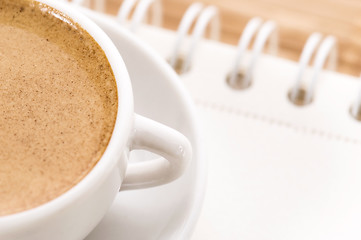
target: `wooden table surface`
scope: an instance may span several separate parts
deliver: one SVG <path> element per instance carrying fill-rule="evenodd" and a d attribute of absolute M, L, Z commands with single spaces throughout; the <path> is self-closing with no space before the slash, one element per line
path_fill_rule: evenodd
<path fill-rule="evenodd" d="M 361 71 L 361 0 L 224 0 L 220 1 L 212 0 L 198 0 L 204 4 L 217 6 L 220 10 L 221 26 L 221 41 L 232 44 L 237 44 L 239 38 L 248 20 L 255 16 L 261 17 L 264 19 L 272 19 L 278 23 L 280 37 L 279 41 L 280 47 L 279 56 L 294 60 L 298 60 L 305 42 L 310 34 L 316 31 L 325 34 L 331 34 L 337 37 L 339 46 L 339 64 L 338 71 L 358 76 Z M 181 19 L 188 6 L 196 1 L 193 0 L 162 0 L 163 8 L 163 27 L 176 30 Z M 123 0 L 106 0 L 106 13 L 116 14 Z"/>

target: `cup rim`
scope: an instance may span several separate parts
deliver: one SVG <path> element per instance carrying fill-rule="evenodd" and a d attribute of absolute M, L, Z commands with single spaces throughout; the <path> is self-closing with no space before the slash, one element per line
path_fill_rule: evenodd
<path fill-rule="evenodd" d="M 194 144 L 197 150 L 193 152 L 195 161 L 195 163 L 200 170 L 198 170 L 193 193 L 195 194 L 191 206 L 189 215 L 184 220 L 179 228 L 178 234 L 174 236 L 183 239 L 189 239 L 192 233 L 193 232 L 201 211 L 206 189 L 207 177 L 207 171 L 208 163 L 205 152 L 203 132 L 200 126 L 197 111 L 191 96 L 180 80 L 179 77 L 174 71 L 155 50 L 128 31 L 120 25 L 115 23 L 114 19 L 103 13 L 93 11 L 90 9 L 84 7 L 80 7 L 81 11 L 87 15 L 95 22 L 101 26 L 98 21 L 102 22 L 106 22 L 110 29 L 114 30 L 116 32 L 121 33 L 122 37 L 144 53 L 147 57 L 151 57 L 152 61 L 161 69 L 162 74 L 166 74 L 170 81 L 169 82 L 174 88 L 176 93 L 182 98 L 189 109 L 190 114 L 188 115 L 193 126 L 195 135 Z"/>
<path fill-rule="evenodd" d="M 58 212 L 65 208 L 73 202 L 85 195 L 90 191 L 100 185 L 106 178 L 110 172 L 116 167 L 120 160 L 124 151 L 127 147 L 133 121 L 134 107 L 133 94 L 129 76 L 124 62 L 117 49 L 106 33 L 91 20 L 78 10 L 72 8 L 70 4 L 59 1 L 45 0 L 33 0 L 37 2 L 43 3 L 65 14 L 90 34 L 103 50 L 111 66 L 116 81 L 118 96 L 118 105 L 116 119 L 113 131 L 109 143 L 102 156 L 97 163 L 87 175 L 79 182 L 67 191 L 54 199 L 39 206 L 20 212 L 8 215 L 0 216 L 0 227 L 6 225 L 6 230 L 12 227 L 17 227 L 21 225 L 37 219 L 42 219 L 47 216 Z"/>

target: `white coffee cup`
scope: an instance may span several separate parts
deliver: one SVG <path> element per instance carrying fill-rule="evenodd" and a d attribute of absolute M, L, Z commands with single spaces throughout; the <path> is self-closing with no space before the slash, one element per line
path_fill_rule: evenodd
<path fill-rule="evenodd" d="M 118 111 L 114 130 L 108 146 L 100 160 L 85 178 L 68 191 L 55 199 L 35 208 L 14 214 L 0 217 L 0 240 L 7 240 L 46 240 L 83 239 L 98 223 L 107 211 L 119 190 L 136 189 L 150 187 L 165 184 L 181 176 L 188 164 L 192 155 L 190 142 L 180 133 L 159 123 L 135 114 L 133 107 L 133 95 L 130 80 L 124 63 L 118 51 L 106 34 L 94 23 L 67 4 L 51 0 L 38 0 L 64 13 L 70 17 L 89 33 L 98 43 L 104 51 L 113 70 L 117 85 L 118 95 Z M 165 157 L 154 160 L 132 164 L 128 164 L 129 152 L 135 149 L 145 149 Z"/>

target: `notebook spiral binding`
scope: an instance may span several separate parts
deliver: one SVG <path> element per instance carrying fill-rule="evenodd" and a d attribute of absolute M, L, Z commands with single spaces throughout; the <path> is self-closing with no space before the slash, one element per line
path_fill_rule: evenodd
<path fill-rule="evenodd" d="M 238 90 L 246 89 L 252 85 L 253 76 L 259 57 L 267 45 L 267 52 L 272 55 L 277 55 L 279 36 L 279 30 L 277 24 L 271 20 L 265 21 L 258 17 L 253 17 L 246 25 L 240 37 L 236 51 L 234 60 L 226 79 L 227 84 L 232 88 Z M 209 27 L 208 38 L 214 40 L 219 40 L 221 24 L 219 10 L 214 6 L 206 6 L 199 2 L 195 2 L 188 7 L 179 24 L 176 34 L 176 38 L 167 61 L 178 74 L 184 74 L 190 70 L 192 65 L 192 61 L 196 53 L 200 41 L 205 35 L 208 26 Z M 337 68 L 338 51 L 337 40 L 334 36 L 330 36 L 323 37 L 321 33 L 315 32 L 309 36 L 304 46 L 298 62 L 298 68 L 288 94 L 288 99 L 296 106 L 307 106 L 313 101 L 319 76 L 321 71 L 326 64 L 326 69 L 333 70 Z M 151 17 L 150 24 L 161 27 L 162 25 L 162 4 L 161 0 L 124 0 L 119 9 L 116 18 L 117 22 L 127 27 L 130 31 L 135 32 L 138 30 L 141 23 L 147 20 L 149 12 L 151 11 Z M 91 8 L 91 2 L 95 11 L 104 12 L 105 8 L 105 0 L 72 0 L 73 4 Z M 361 121 L 361 85 L 358 94 L 349 111 L 354 118 Z M 251 56 L 247 63 L 245 57 L 246 53 L 251 47 L 252 40 L 254 42 L 251 52 Z M 313 58 L 313 64 L 311 68 L 312 73 L 310 77 L 305 77 L 309 65 Z M 191 31 L 193 25 L 193 31 Z"/>
<path fill-rule="evenodd" d="M 356 120 L 361 121 L 361 85 L 360 85 L 357 96 L 354 103 L 351 105 L 350 109 L 350 113 Z M 361 81 L 361 77 L 360 75 L 360 79 Z"/>
<path fill-rule="evenodd" d="M 136 32 L 140 24 L 147 19 L 149 11 L 152 11 L 151 15 L 152 19 L 151 18 L 150 24 L 161 27 L 162 25 L 162 5 L 160 0 L 124 0 L 119 10 L 118 11 L 116 19 L 121 24 L 126 24 L 126 22 L 129 18 L 132 11 L 134 9 L 132 16 L 131 22 L 129 26 L 129 31 Z M 72 2 L 73 4 L 86 7 L 91 8 L 91 3 L 95 4 L 93 7 L 95 11 L 104 12 L 105 10 L 105 0 L 73 0 Z M 67 1 L 63 0 L 61 1 Z"/>
<path fill-rule="evenodd" d="M 264 48 L 265 45 L 268 39 L 269 41 L 269 52 L 274 55 L 278 54 L 277 53 L 278 47 L 278 33 L 276 24 L 272 21 L 268 21 L 262 24 L 263 20 L 257 17 L 250 20 L 247 24 L 240 38 L 237 49 L 236 57 L 233 65 L 232 70 L 227 79 L 227 83 L 232 87 L 237 89 L 241 89 L 248 88 L 251 84 L 252 75 L 256 64 L 260 54 Z M 248 66 L 246 68 L 244 63 L 241 63 L 244 57 L 244 55 L 256 33 L 257 33 L 254 44 L 252 54 L 251 60 Z"/>
<path fill-rule="evenodd" d="M 327 36 L 320 45 L 320 42 L 323 36 L 319 33 L 313 33 L 308 39 L 303 49 L 299 62 L 298 72 L 297 73 L 294 84 L 289 94 L 289 99 L 295 104 L 300 106 L 309 104 L 312 100 L 314 93 L 316 85 L 317 80 L 320 72 L 324 65 L 327 58 L 329 56 L 328 67 L 331 70 L 335 70 L 337 66 L 337 45 L 335 37 L 331 36 Z M 313 54 L 317 47 L 318 47 L 313 66 L 313 74 L 307 87 L 303 80 L 303 76 Z"/>
<path fill-rule="evenodd" d="M 219 13 L 217 8 L 213 6 L 209 6 L 205 7 L 200 3 L 194 3 L 189 7 L 184 15 L 179 25 L 177 33 L 177 37 L 172 51 L 169 62 L 172 67 L 180 74 L 187 72 L 190 68 L 198 44 L 200 40 L 204 35 L 208 24 L 210 27 L 210 38 L 214 40 L 218 40 L 220 35 L 220 26 Z M 183 44 L 185 37 L 190 30 L 193 23 L 195 24 L 192 34 L 191 41 L 188 51 L 181 53 L 180 50 Z"/>
<path fill-rule="evenodd" d="M 152 17 L 151 24 L 157 26 L 161 27 L 162 23 L 162 3 L 158 0 L 139 0 L 141 1 L 133 0 L 125 0 L 122 4 L 118 12 L 117 16 L 117 20 L 120 24 L 124 24 L 129 17 L 132 10 L 135 6 L 134 14 L 133 12 L 131 23 L 129 28 L 131 32 L 136 32 L 142 22 L 147 18 L 148 12 L 151 8 L 152 12 Z"/>

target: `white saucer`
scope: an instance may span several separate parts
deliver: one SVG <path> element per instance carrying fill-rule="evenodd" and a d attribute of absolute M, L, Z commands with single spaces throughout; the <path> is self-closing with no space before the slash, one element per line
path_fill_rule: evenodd
<path fill-rule="evenodd" d="M 198 218 L 203 200 L 206 180 L 206 163 L 194 104 L 177 76 L 164 60 L 159 57 L 152 49 L 146 46 L 132 35 L 112 21 L 99 14 L 86 9 L 81 10 L 98 24 L 112 39 L 119 50 L 127 66 L 132 82 L 134 94 L 136 112 L 175 128 L 187 136 L 193 144 L 193 160 L 184 176 L 174 182 L 164 186 L 147 189 L 120 192 L 108 213 L 102 221 L 85 240 L 97 240 L 102 239 L 106 240 L 125 239 L 130 240 L 167 239 L 189 239 Z"/>

